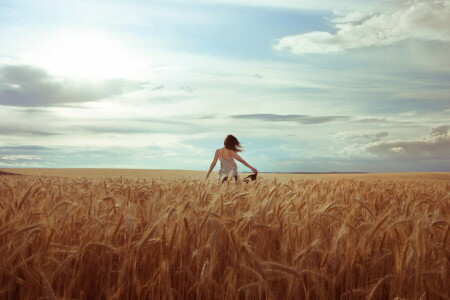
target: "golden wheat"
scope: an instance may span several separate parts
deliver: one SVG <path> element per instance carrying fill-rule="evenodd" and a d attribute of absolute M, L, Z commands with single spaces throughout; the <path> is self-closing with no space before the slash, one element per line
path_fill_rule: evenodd
<path fill-rule="evenodd" d="M 339 179 L 327 181 L 306 180 L 281 182 L 265 179 L 249 184 L 219 184 L 191 179 L 143 179 L 109 178 L 105 179 L 22 176 L 2 176 L 0 182 L 0 299 L 296 299 L 449 299 L 450 291 L 450 185 L 449 181 L 379 180 L 367 181 L 351 179 Z"/>

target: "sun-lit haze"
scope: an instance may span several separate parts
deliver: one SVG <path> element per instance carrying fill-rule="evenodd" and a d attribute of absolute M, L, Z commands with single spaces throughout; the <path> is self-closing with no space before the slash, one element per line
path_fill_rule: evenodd
<path fill-rule="evenodd" d="M 365 172 L 450 171 L 450 0 L 324 1 L 183 0 L 147 1 L 36 1 L 6 1 L 0 4 L 0 168 L 32 167 L 129 168 L 207 170 L 216 148 L 222 147 L 225 136 L 230 133 L 238 137 L 246 150 L 241 155 L 260 171 L 283 172 Z"/>
<path fill-rule="evenodd" d="M 25 53 L 25 61 L 28 57 L 30 63 L 63 77 L 72 77 L 96 79 L 98 78 L 128 76 L 132 76 L 132 72 L 138 68 L 138 63 L 137 58 L 132 57 L 133 54 L 128 51 L 125 45 L 118 40 L 112 39 L 100 34 L 93 34 L 87 30 L 85 32 L 73 33 L 69 32 L 55 37 L 50 38 L 28 54 L 29 58 Z"/>

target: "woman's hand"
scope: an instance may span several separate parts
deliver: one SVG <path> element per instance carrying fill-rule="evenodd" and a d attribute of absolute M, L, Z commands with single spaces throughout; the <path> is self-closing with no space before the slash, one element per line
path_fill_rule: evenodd
<path fill-rule="evenodd" d="M 253 173 L 258 173 L 258 170 L 252 167 L 249 169 L 251 169 Z"/>

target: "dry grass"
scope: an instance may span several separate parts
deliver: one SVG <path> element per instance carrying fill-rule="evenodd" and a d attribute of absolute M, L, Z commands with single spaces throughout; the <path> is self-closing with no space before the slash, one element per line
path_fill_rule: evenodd
<path fill-rule="evenodd" d="M 78 178 L 86 177 L 93 178 L 124 178 L 141 179 L 143 178 L 150 179 L 156 178 L 161 179 L 203 179 L 207 171 L 180 170 L 136 169 L 114 169 L 82 168 L 0 168 L 0 176 L 3 173 L 39 176 L 58 176 Z M 347 179 L 363 180 L 366 181 L 383 180 L 428 181 L 450 181 L 450 172 L 409 172 L 407 173 L 371 173 L 363 174 L 353 173 L 345 174 L 339 173 L 335 174 L 331 173 L 327 174 L 314 174 L 300 173 L 296 174 L 276 173 L 260 173 L 258 178 L 271 179 L 275 178 L 279 181 L 288 181 L 292 179 L 296 181 L 309 179 L 326 181 L 330 180 Z M 213 182 L 217 178 L 217 174 L 211 174 L 210 178 Z M 242 176 L 246 175 L 243 172 Z"/>
<path fill-rule="evenodd" d="M 33 176 L 1 176 L 0 181 L 0 299 L 7 299 L 261 299 L 395 299 L 450 299 L 450 181 L 362 180 L 340 179 L 329 181 L 306 180 L 292 181 L 261 180 L 253 184 L 219 184 L 191 179 L 130 179 L 116 178 L 104 179 Z"/>

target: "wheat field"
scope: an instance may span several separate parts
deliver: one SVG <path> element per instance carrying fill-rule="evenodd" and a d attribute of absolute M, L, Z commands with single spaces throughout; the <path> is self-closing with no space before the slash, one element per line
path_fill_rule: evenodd
<path fill-rule="evenodd" d="M 219 183 L 186 178 L 141 179 L 127 178 L 74 178 L 51 176 L 0 176 L 0 299 L 450 299 L 450 182 L 446 180 L 361 180 L 337 177 L 328 181 L 308 179 L 292 180 L 263 179 L 249 184 Z"/>

